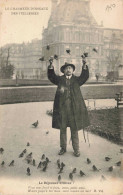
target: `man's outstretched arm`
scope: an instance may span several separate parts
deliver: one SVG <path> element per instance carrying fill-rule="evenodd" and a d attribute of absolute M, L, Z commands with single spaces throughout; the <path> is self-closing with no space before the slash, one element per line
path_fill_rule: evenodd
<path fill-rule="evenodd" d="M 80 87 L 82 85 L 88 80 L 89 76 L 89 70 L 87 64 L 86 66 L 86 61 L 84 58 L 82 61 L 83 64 L 81 73 L 79 77 L 78 78 L 77 76 L 78 80 Z"/>
<path fill-rule="evenodd" d="M 59 81 L 59 77 L 61 76 L 58 76 L 55 74 L 54 67 L 50 65 L 48 67 L 48 71 L 47 72 L 48 78 L 53 84 L 58 85 Z"/>

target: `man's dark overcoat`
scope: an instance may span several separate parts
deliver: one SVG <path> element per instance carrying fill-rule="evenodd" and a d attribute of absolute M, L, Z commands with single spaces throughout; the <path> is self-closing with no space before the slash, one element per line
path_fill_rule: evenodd
<path fill-rule="evenodd" d="M 76 130 L 80 130 L 90 125 L 87 109 L 83 98 L 80 90 L 80 86 L 84 84 L 87 80 L 89 77 L 89 71 L 87 66 L 87 69 L 82 69 L 81 75 L 79 77 L 74 75 L 73 74 L 70 80 L 70 93 L 72 105 L 73 115 L 74 115 L 74 119 Z M 65 111 L 66 92 L 66 79 L 65 75 L 61 76 L 57 76 L 54 71 L 54 69 L 48 69 L 48 77 L 50 81 L 54 84 L 58 86 L 57 89 L 54 102 L 53 112 L 52 127 L 57 129 L 61 129 L 64 128 L 65 120 L 66 120 Z"/>

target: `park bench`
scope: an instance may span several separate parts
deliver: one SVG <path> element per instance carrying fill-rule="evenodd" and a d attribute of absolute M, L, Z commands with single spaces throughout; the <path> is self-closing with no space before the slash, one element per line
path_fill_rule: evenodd
<path fill-rule="evenodd" d="M 119 92 L 121 93 L 117 93 L 116 96 L 115 100 L 117 101 L 117 107 L 118 109 L 120 105 L 123 105 L 123 92 Z"/>

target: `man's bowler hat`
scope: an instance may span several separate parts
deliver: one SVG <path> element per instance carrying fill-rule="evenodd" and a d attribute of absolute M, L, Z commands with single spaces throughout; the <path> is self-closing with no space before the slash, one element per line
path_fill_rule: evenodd
<path fill-rule="evenodd" d="M 67 66 L 71 66 L 73 68 L 73 72 L 75 70 L 75 66 L 72 64 L 70 64 L 66 62 L 65 63 L 60 69 L 63 74 L 64 72 L 64 71 Z"/>

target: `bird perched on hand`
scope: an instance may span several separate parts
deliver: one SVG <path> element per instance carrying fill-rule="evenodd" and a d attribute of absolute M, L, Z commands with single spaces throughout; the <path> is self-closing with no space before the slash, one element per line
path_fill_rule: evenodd
<path fill-rule="evenodd" d="M 122 165 L 121 164 L 121 161 L 120 161 L 115 164 L 118 166 Z"/>
<path fill-rule="evenodd" d="M 61 181 L 61 175 L 58 176 L 58 181 Z"/>
<path fill-rule="evenodd" d="M 10 166 L 14 166 L 14 161 L 13 159 L 9 165 Z"/>
<path fill-rule="evenodd" d="M 41 61 L 44 61 L 44 56 L 38 59 Z"/>
<path fill-rule="evenodd" d="M 98 53 L 96 48 L 93 48 L 93 51 L 97 53 Z"/>
<path fill-rule="evenodd" d="M 66 49 L 66 53 L 70 54 L 71 50 L 70 52 L 70 49 Z"/>
<path fill-rule="evenodd" d="M 91 161 L 88 157 L 87 159 L 87 163 L 90 164 L 91 162 Z"/>
<path fill-rule="evenodd" d="M 42 162 L 40 161 L 38 165 L 37 169 L 40 168 L 41 168 Z"/>
<path fill-rule="evenodd" d="M 31 175 L 29 166 L 27 169 L 27 175 L 31 176 L 29 175 Z"/>
<path fill-rule="evenodd" d="M 5 151 L 4 150 L 3 148 L 0 148 L 0 152 L 1 154 Z"/>
<path fill-rule="evenodd" d="M 99 169 L 96 169 L 98 168 L 94 165 L 92 167 L 94 172 L 95 171 L 99 171 Z"/>
<path fill-rule="evenodd" d="M 72 174 L 76 173 L 76 168 L 74 168 L 72 172 Z"/>
<path fill-rule="evenodd" d="M 85 174 L 81 169 L 80 172 L 80 176 L 82 176 L 80 177 L 85 176 Z"/>
<path fill-rule="evenodd" d="M 108 161 L 112 159 L 109 157 L 105 157 L 105 161 Z"/>
<path fill-rule="evenodd" d="M 5 162 L 3 160 L 1 164 L 3 167 L 5 164 Z"/>
<path fill-rule="evenodd" d="M 54 57 L 54 59 L 58 60 L 58 55 L 55 54 Z"/>
<path fill-rule="evenodd" d="M 50 48 L 49 43 L 46 47 L 47 50 L 51 49 Z"/>
<path fill-rule="evenodd" d="M 71 172 L 69 175 L 69 179 L 73 180 L 73 174 Z"/>
<path fill-rule="evenodd" d="M 23 151 L 19 156 L 19 158 L 23 157 L 24 155 Z"/>
<path fill-rule="evenodd" d="M 42 160 L 45 159 L 45 154 L 43 154 L 41 158 Z"/>
<path fill-rule="evenodd" d="M 108 168 L 108 171 L 112 172 L 113 170 L 113 166 L 112 166 Z"/>
<path fill-rule="evenodd" d="M 32 124 L 35 128 L 37 127 L 39 123 L 38 124 L 38 119 L 36 122 Z"/>

